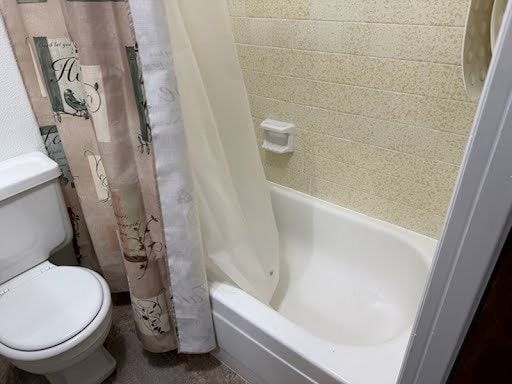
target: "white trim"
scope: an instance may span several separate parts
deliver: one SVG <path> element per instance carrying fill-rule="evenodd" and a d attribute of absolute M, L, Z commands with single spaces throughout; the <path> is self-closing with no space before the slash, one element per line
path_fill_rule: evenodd
<path fill-rule="evenodd" d="M 481 99 L 456 191 L 439 246 L 426 292 L 415 325 L 399 381 L 402 384 L 434 384 L 446 382 L 496 262 L 506 236 L 511 228 L 512 196 L 512 78 L 510 70 L 512 66 L 512 8 L 509 3 L 504 19 L 502 30 Z"/>

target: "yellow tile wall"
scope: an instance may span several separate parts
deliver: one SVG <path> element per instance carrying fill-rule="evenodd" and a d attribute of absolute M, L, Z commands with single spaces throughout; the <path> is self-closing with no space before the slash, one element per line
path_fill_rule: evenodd
<path fill-rule="evenodd" d="M 294 154 L 278 155 L 261 151 L 267 179 L 343 206 L 396 224 L 433 237 L 438 237 L 444 220 L 477 105 L 466 97 L 460 64 L 464 24 L 469 0 L 364 0 L 227 0 L 233 24 L 234 35 L 245 80 L 259 145 L 262 138 L 259 125 L 264 118 L 295 122 L 298 128 L 298 146 Z"/>

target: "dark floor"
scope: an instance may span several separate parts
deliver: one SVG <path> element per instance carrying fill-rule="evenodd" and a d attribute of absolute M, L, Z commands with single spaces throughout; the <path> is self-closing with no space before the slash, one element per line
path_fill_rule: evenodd
<path fill-rule="evenodd" d="M 193 383 L 202 384 L 245 384 L 246 382 L 210 355 L 180 355 L 174 352 L 162 354 L 153 354 L 144 351 L 136 335 L 129 305 L 119 305 L 114 307 L 113 318 L 113 326 L 105 345 L 117 361 L 117 371 L 115 375 L 107 380 L 107 384 L 137 384 L 141 383 L 162 384 L 176 383 L 185 384 Z M 0 357 L 0 384 L 48 384 L 45 378 L 22 371 L 13 366 Z"/>

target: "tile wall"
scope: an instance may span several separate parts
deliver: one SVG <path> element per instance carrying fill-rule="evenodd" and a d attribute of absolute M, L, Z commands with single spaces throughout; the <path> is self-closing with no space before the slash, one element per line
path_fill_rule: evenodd
<path fill-rule="evenodd" d="M 466 97 L 461 75 L 460 58 L 468 0 L 228 0 L 240 62 L 244 74 L 259 145 L 262 138 L 259 124 L 265 117 L 294 122 L 298 128 L 298 148 L 292 155 L 276 155 L 261 151 L 267 179 L 374 217 L 379 218 L 433 237 L 439 237 L 477 105 Z"/>

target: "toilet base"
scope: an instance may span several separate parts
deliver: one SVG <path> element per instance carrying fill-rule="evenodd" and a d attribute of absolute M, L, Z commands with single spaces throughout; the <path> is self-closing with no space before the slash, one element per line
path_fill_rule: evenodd
<path fill-rule="evenodd" d="M 51 384 L 99 384 L 106 380 L 116 369 L 116 361 L 108 351 L 102 346 L 88 357 L 65 369 L 57 372 L 44 375 Z"/>

